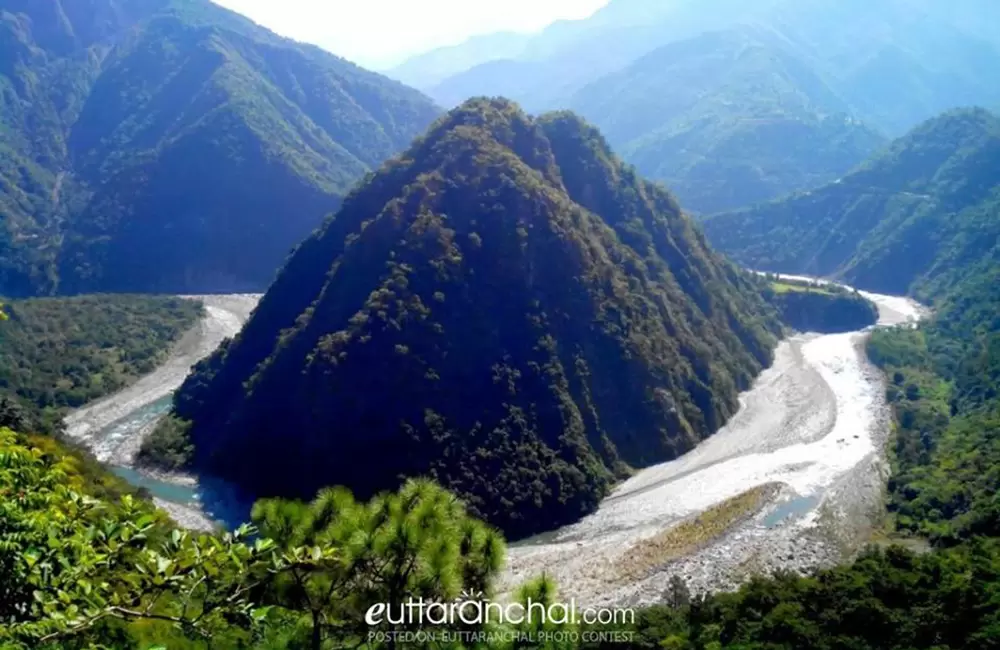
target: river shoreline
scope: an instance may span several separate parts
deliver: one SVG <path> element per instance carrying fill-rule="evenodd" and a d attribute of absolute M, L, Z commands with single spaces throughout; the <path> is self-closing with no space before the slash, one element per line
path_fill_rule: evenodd
<path fill-rule="evenodd" d="M 674 575 L 680 577 L 694 594 L 734 589 L 753 575 L 770 573 L 777 569 L 804 572 L 839 563 L 858 550 L 882 520 L 885 487 L 889 469 L 886 453 L 891 417 L 885 398 L 885 378 L 865 354 L 865 343 L 873 328 L 835 335 L 796 334 L 779 343 L 774 364 L 757 378 L 752 388 L 740 396 L 741 409 L 725 427 L 679 459 L 643 470 L 618 487 L 587 519 L 544 536 L 544 542 L 512 545 L 501 589 L 511 590 L 529 577 L 545 572 L 584 606 L 634 606 L 658 603 Z M 698 530 L 694 523 L 720 505 L 765 484 L 777 486 L 763 505 L 694 545 L 679 557 L 668 557 L 638 580 L 622 581 L 635 558 L 643 557 L 651 541 L 671 530 Z M 915 322 L 926 312 L 908 299 L 868 294 L 880 309 L 879 327 Z"/>

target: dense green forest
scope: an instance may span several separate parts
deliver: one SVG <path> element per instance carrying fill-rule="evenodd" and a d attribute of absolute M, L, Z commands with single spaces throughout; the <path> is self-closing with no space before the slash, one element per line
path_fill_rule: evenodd
<path fill-rule="evenodd" d="M 873 303 L 857 293 L 834 285 L 821 285 L 775 278 L 771 276 L 763 294 L 768 301 L 775 306 L 783 322 L 795 330 L 807 332 L 834 333 L 860 330 L 875 324 L 878 319 L 878 308 Z"/>
<path fill-rule="evenodd" d="M 6 317 L 0 325 L 0 401 L 12 412 L 16 407 L 33 431 L 59 431 L 61 418 L 65 411 L 118 390 L 154 369 L 184 332 L 194 326 L 202 313 L 201 302 L 171 297 L 118 295 L 94 295 L 69 298 L 45 298 L 8 301 L 2 308 Z M 3 425 L 14 427 L 12 419 Z"/>
<path fill-rule="evenodd" d="M 69 298 L 42 298 L 0 302 L 0 426 L 23 432 L 20 443 L 40 450 L 52 458 L 72 465 L 84 491 L 90 495 L 115 500 L 126 494 L 139 494 L 136 490 L 108 471 L 90 455 L 62 436 L 65 412 L 120 389 L 149 372 L 163 360 L 170 348 L 200 317 L 203 309 L 200 302 L 171 297 L 118 295 L 94 295 Z"/>
<path fill-rule="evenodd" d="M 47 438 L 0 436 L 0 561 L 0 643 L 10 648 L 228 648 L 443 647 L 439 642 L 367 641 L 366 608 L 375 602 L 402 603 L 408 596 L 448 600 L 464 590 L 491 593 L 505 553 L 501 535 L 473 520 L 455 498 L 428 482 L 408 482 L 399 491 L 359 503 L 344 489 L 323 491 L 311 504 L 266 499 L 255 506 L 252 525 L 222 537 L 179 532 L 141 500 L 104 491 L 100 500 L 80 500 L 96 486 L 79 472 L 76 459 L 52 451 Z M 936 548 L 922 555 L 896 547 L 867 550 L 853 563 L 807 575 L 759 576 L 732 594 L 692 595 L 679 577 L 663 594 L 663 604 L 637 610 L 635 622 L 593 628 L 551 623 L 544 627 L 452 626 L 452 630 L 493 633 L 494 643 L 445 644 L 449 647 L 527 648 L 784 649 L 934 650 L 995 647 L 1000 627 L 1000 551 L 994 538 L 998 532 L 997 384 L 998 279 L 996 267 L 956 270 L 959 281 L 937 295 L 937 312 L 926 325 L 878 331 L 870 342 L 870 355 L 887 373 L 887 395 L 896 410 L 895 469 L 890 488 L 890 524 L 897 534 L 926 536 Z M 544 579 L 527 584 L 518 596 L 559 603 L 568 595 Z"/>
<path fill-rule="evenodd" d="M 439 114 L 438 109 L 422 94 L 317 49 L 284 39 L 207 0 L 44 0 L 0 0 L 0 241 L 0 292 L 10 296 L 101 291 L 205 292 L 264 288 L 292 246 L 317 227 L 359 177 L 405 146 Z"/>
<path fill-rule="evenodd" d="M 954 544 L 974 535 L 1000 536 L 1000 435 L 1000 295 L 997 291 L 1000 267 L 992 265 L 967 269 L 959 283 L 940 297 L 939 311 L 932 323 L 917 330 L 902 330 L 879 333 L 871 340 L 870 353 L 874 361 L 884 368 L 890 381 L 888 395 L 896 410 L 898 427 L 895 445 L 895 474 L 890 483 L 891 505 L 898 528 L 946 545 Z"/>
<path fill-rule="evenodd" d="M 982 109 L 952 111 L 925 123 L 844 178 L 820 188 L 746 210 L 710 217 L 703 225 L 711 243 L 738 261 L 761 270 L 837 277 L 854 286 L 886 293 L 906 294 L 914 290 L 922 299 L 933 300 L 955 285 L 959 276 L 971 267 L 995 264 L 998 258 L 997 243 L 1000 226 L 996 216 L 1000 201 L 1000 118 Z"/>
<path fill-rule="evenodd" d="M 13 497 L 0 500 L 0 571 L 5 589 L 0 594 L 0 642 L 10 648 L 149 648 L 227 648 L 442 647 L 438 642 L 367 642 L 363 613 L 372 602 L 402 603 L 409 596 L 447 600 L 465 589 L 490 593 L 504 554 L 501 536 L 471 519 L 454 497 L 426 482 L 409 482 L 398 491 L 360 504 L 344 490 L 325 491 L 311 504 L 264 500 L 254 508 L 254 526 L 223 537 L 180 533 L 134 497 L 81 500 L 77 493 L 93 489 L 68 457 L 29 448 L 35 443 L 0 431 L 0 493 Z M 789 574 L 757 578 L 732 594 L 693 596 L 679 578 L 665 591 L 662 605 L 639 609 L 634 623 L 582 629 L 603 636 L 583 636 L 571 625 L 515 629 L 461 627 L 466 632 L 487 631 L 506 641 L 482 645 L 495 648 L 631 648 L 710 650 L 760 648 L 931 650 L 995 647 L 1000 623 L 1000 551 L 995 540 L 1000 519 L 996 447 L 998 302 L 996 269 L 965 268 L 959 283 L 939 296 L 936 316 L 918 329 L 905 327 L 877 332 L 869 345 L 872 358 L 888 372 L 887 394 L 896 411 L 895 472 L 890 486 L 892 525 L 898 533 L 926 535 L 937 548 L 921 556 L 900 548 L 870 549 L 850 564 L 803 577 Z M 543 580 L 526 585 L 519 597 L 559 603 L 558 587 Z M 559 641 L 516 641 L 543 633 L 570 633 Z"/>
<path fill-rule="evenodd" d="M 952 105 L 999 105 L 1000 34 L 995 0 L 613 0 L 589 19 L 558 23 L 535 35 L 489 35 L 418 59 L 402 71 L 444 101 L 503 90 L 535 108 L 575 105 L 605 133 L 564 111 L 531 118 L 507 99 L 474 99 L 442 117 L 404 153 L 382 164 L 430 124 L 439 111 L 420 94 L 319 50 L 283 39 L 206 0 L 0 0 L 0 293 L 6 296 L 99 290 L 227 290 L 266 286 L 290 246 L 301 240 L 243 331 L 194 368 L 141 457 L 142 462 L 221 475 L 261 496 L 247 524 L 227 534 L 179 531 L 151 502 L 59 436 L 63 412 L 118 389 L 152 369 L 203 312 L 198 302 L 165 296 L 104 295 L 0 300 L 0 647 L 4 650 L 323 650 L 342 649 L 955 650 L 1000 648 L 1000 120 L 980 108 L 953 111 L 926 122 L 853 171 L 885 133 L 895 136 Z M 681 455 L 726 423 L 783 330 L 853 331 L 875 322 L 876 308 L 856 292 L 751 275 L 712 250 L 710 240 L 749 268 L 835 276 L 866 289 L 916 296 L 934 307 L 926 322 L 873 331 L 867 353 L 883 373 L 893 416 L 885 530 L 854 561 L 808 574 L 760 575 L 732 593 L 693 594 L 678 574 L 655 606 L 638 608 L 635 622 L 581 628 L 573 624 L 453 623 L 447 631 L 489 635 L 490 641 L 420 639 L 438 624 L 367 624 L 368 607 L 417 599 L 448 602 L 474 594 L 497 600 L 506 542 L 580 518 L 632 470 Z M 669 193 L 639 174 L 667 181 L 698 210 L 727 209 L 826 182 L 784 199 L 707 219 L 705 236 Z M 560 602 L 574 595 L 536 575 L 509 595 L 516 601 Z M 410 632 L 407 642 L 371 633 Z"/>
<path fill-rule="evenodd" d="M 598 132 L 569 113 L 550 114 L 534 120 L 506 100 L 476 99 L 451 112 L 411 148 L 355 191 L 334 219 L 296 251 L 239 337 L 196 368 L 175 397 L 175 415 L 194 424 L 170 421 L 146 451 L 164 450 L 175 465 L 186 434 L 194 445 L 196 466 L 234 481 L 255 494 L 307 497 L 334 480 L 365 496 L 397 486 L 401 477 L 428 475 L 465 498 L 472 512 L 517 538 L 591 512 L 613 482 L 636 468 L 676 457 L 719 428 L 738 408 L 737 396 L 769 361 L 780 323 L 758 292 L 758 282 L 715 255 L 672 197 L 619 162 Z"/>

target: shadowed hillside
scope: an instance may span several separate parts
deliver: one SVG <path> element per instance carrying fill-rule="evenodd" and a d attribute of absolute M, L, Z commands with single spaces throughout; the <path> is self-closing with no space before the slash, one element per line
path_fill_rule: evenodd
<path fill-rule="evenodd" d="M 306 495 L 335 482 L 367 494 L 395 485 L 401 476 L 429 475 L 463 495 L 478 514 L 518 537 L 577 518 L 594 509 L 612 481 L 635 468 L 674 458 L 720 427 L 738 409 L 737 395 L 769 361 L 778 324 L 755 282 L 715 255 L 675 201 L 615 158 L 598 132 L 570 114 L 551 114 L 534 121 L 506 100 L 473 100 L 452 112 L 406 152 L 353 193 L 335 218 L 296 251 L 239 338 L 195 369 L 175 399 L 177 416 L 193 421 L 190 432 L 198 467 L 219 473 L 260 494 Z"/>
<path fill-rule="evenodd" d="M 265 287 L 291 247 L 320 223 L 358 178 L 404 147 L 436 117 L 437 108 L 417 92 L 309 46 L 286 40 L 206 0 L 1 0 L 0 5 L 0 239 L 0 291 L 12 295 L 101 290 L 203 292 Z"/>

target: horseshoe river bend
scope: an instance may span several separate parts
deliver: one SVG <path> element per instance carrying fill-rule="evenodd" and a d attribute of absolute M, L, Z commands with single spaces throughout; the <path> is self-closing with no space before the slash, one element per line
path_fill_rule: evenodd
<path fill-rule="evenodd" d="M 753 574 L 779 568 L 799 570 L 835 563 L 861 547 L 880 520 L 888 471 L 885 449 L 890 431 L 890 413 L 884 397 L 884 379 L 865 357 L 864 344 L 870 330 L 831 335 L 795 334 L 779 343 L 774 362 L 741 397 L 741 409 L 728 425 L 680 459 L 642 470 L 616 488 L 594 513 L 575 524 L 511 546 L 502 586 L 510 587 L 544 571 L 579 602 L 591 605 L 637 605 L 659 601 L 672 576 L 680 576 L 694 592 L 732 588 Z M 169 409 L 172 392 L 178 388 L 192 364 L 215 349 L 224 338 L 238 333 L 260 296 L 247 295 L 195 296 L 207 306 L 204 320 L 178 342 L 167 363 L 125 390 L 68 414 L 66 431 L 125 479 L 150 491 L 158 505 L 184 526 L 203 529 L 244 519 L 249 513 L 249 501 L 223 483 L 186 476 L 151 475 L 132 467 L 142 438 Z M 879 327 L 916 322 L 926 310 L 908 298 L 863 293 L 879 307 Z"/>

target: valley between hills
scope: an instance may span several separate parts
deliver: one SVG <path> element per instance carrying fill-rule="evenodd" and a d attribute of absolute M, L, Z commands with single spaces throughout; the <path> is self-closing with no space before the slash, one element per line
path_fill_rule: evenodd
<path fill-rule="evenodd" d="M 242 0 L 0 0 L 0 650 L 975 650 L 1000 647 L 1000 109 L 1000 5 L 994 0 L 607 0 L 589 16 L 552 22 L 533 34 L 498 32 L 420 53 L 380 73 L 343 58 L 342 43 L 296 40 Z M 396 34 L 427 35 L 457 16 L 428 0 L 413 14 L 383 10 L 367 28 L 344 2 L 283 3 L 277 12 L 322 31 L 347 27 L 374 49 L 408 48 Z M 622 609 L 632 620 L 406 620 L 380 615 L 418 602 L 443 605 L 468 599 Z M 462 5 L 498 25 L 508 7 L 484 1 Z"/>

